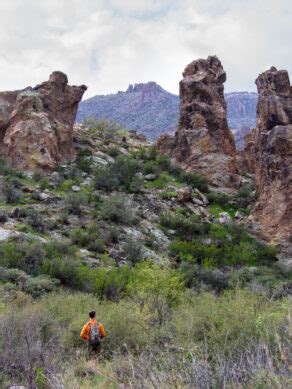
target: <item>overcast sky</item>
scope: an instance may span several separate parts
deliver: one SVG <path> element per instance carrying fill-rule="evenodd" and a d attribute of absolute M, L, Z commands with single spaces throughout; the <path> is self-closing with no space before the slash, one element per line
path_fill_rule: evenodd
<path fill-rule="evenodd" d="M 129 83 L 155 81 L 167 90 L 178 94 L 178 83 L 181 78 L 181 74 L 186 65 L 193 60 L 215 54 L 219 57 L 227 73 L 226 91 L 255 90 L 254 81 L 258 74 L 273 65 L 286 69 L 292 74 L 292 0 L 0 0 L 0 90 L 10 90 L 36 84 L 47 79 L 52 70 L 63 70 L 67 75 L 71 84 L 85 84 L 89 87 L 85 97 L 125 90 Z"/>

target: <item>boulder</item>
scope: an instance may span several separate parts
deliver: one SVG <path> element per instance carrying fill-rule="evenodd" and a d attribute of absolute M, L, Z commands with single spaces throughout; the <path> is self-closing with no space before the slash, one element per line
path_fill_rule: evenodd
<path fill-rule="evenodd" d="M 74 192 L 79 192 L 80 190 L 80 186 L 74 185 L 71 187 L 71 190 Z"/>
<path fill-rule="evenodd" d="M 201 206 L 205 206 L 204 205 L 203 201 L 198 198 L 194 197 L 192 200 L 194 204 Z"/>
<path fill-rule="evenodd" d="M 67 77 L 63 72 L 55 71 L 50 76 L 49 80 L 33 88 L 29 87 L 24 90 L 12 92 L 0 92 L 0 145 L 3 152 L 11 161 L 14 167 L 36 171 L 40 169 L 51 170 L 61 161 L 71 161 L 75 156 L 75 152 L 73 146 L 73 126 L 77 112 L 78 104 L 87 88 L 84 85 L 80 86 L 69 86 Z"/>
<path fill-rule="evenodd" d="M 186 186 L 188 187 L 184 187 L 177 190 L 177 199 L 180 203 L 184 203 L 192 201 L 192 187 Z"/>
<path fill-rule="evenodd" d="M 1 226 L 0 228 L 0 241 L 3 241 L 9 239 L 10 237 L 14 237 L 15 236 L 20 234 L 16 231 L 2 228 Z M 5 226 L 7 224 L 6 222 Z M 14 227 L 14 226 L 15 225 L 11 226 Z"/>
<path fill-rule="evenodd" d="M 146 175 L 145 174 L 145 179 L 148 181 L 154 181 L 157 177 L 155 174 L 151 173 Z"/>
<path fill-rule="evenodd" d="M 39 195 L 39 199 L 42 201 L 44 201 L 50 198 L 50 195 L 44 192 L 41 192 Z"/>
<path fill-rule="evenodd" d="M 197 188 L 194 188 L 194 191 L 198 196 L 205 206 L 207 206 L 209 203 L 209 201 L 205 195 L 200 192 Z"/>
<path fill-rule="evenodd" d="M 219 187 L 236 187 L 238 183 L 237 176 L 235 143 L 231 132 L 228 127 L 226 113 L 226 103 L 224 97 L 224 88 L 223 84 L 226 80 L 226 74 L 217 56 L 210 56 L 206 59 L 201 59 L 194 61 L 187 66 L 183 73 L 183 78 L 180 82 L 180 114 L 178 126 L 174 137 L 164 135 L 158 140 L 157 145 L 160 153 L 170 155 L 185 169 L 189 171 L 195 171 L 205 176 L 212 185 Z"/>
<path fill-rule="evenodd" d="M 221 224 L 225 224 L 230 223 L 232 219 L 231 219 L 230 215 L 226 212 L 221 212 L 219 215 L 218 223 L 219 222 Z"/>

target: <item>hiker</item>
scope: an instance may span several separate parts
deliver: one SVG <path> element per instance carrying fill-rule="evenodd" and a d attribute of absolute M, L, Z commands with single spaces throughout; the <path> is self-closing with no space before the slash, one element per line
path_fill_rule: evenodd
<path fill-rule="evenodd" d="M 89 313 L 90 321 L 85 324 L 82 329 L 80 336 L 83 340 L 88 341 L 89 348 L 89 352 L 92 353 L 99 353 L 100 349 L 101 339 L 105 337 L 106 335 L 104 328 L 102 324 L 96 320 L 96 312 L 94 311 L 90 311 Z"/>

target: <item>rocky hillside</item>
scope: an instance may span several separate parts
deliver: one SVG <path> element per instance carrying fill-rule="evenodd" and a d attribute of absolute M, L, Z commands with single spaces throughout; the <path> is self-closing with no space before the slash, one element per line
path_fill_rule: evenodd
<path fill-rule="evenodd" d="M 170 132 L 174 132 L 177 124 L 179 112 L 179 97 L 168 92 L 154 82 L 150 82 L 145 84 L 140 84 L 130 85 L 126 91 L 108 95 L 98 95 L 83 101 L 79 104 L 79 108 L 76 121 L 81 122 L 86 118 L 93 117 L 100 119 L 109 119 L 119 123 L 127 128 L 136 130 L 140 133 L 146 135 L 148 139 L 153 140 L 157 139 L 162 133 Z M 239 148 L 243 148 L 243 137 L 249 130 L 255 126 L 257 93 L 239 92 L 225 94 L 225 98 L 227 103 L 227 116 L 229 127 L 235 134 L 236 143 Z"/>
<path fill-rule="evenodd" d="M 162 135 L 167 142 L 154 145 L 141 136 L 104 121 L 90 120 L 86 126 L 72 124 L 84 87 L 70 87 L 63 73 L 53 73 L 50 80 L 25 93 L 3 93 L 2 116 L 4 135 L 3 151 L 13 150 L 13 144 L 19 146 L 22 153 L 10 152 L 0 162 L 0 387 L 83 389 L 117 387 L 195 387 L 200 388 L 225 387 L 288 387 L 290 382 L 289 325 L 289 295 L 292 291 L 290 258 L 278 256 L 281 242 L 274 240 L 272 245 L 259 239 L 254 217 L 261 219 L 269 217 L 273 205 L 277 204 L 278 215 L 271 214 L 283 226 L 278 231 L 285 238 L 290 226 L 289 209 L 290 188 L 288 183 L 290 124 L 290 84 L 286 73 L 273 69 L 260 75 L 257 81 L 260 95 L 257 136 L 249 135 L 250 146 L 236 156 L 234 142 L 227 124 L 223 86 L 226 74 L 217 56 L 194 61 L 186 67 L 180 86 L 180 118 L 176 137 Z M 79 334 L 92 308 L 96 311 L 107 332 L 99 355 L 92 358 Z M 44 165 L 21 163 L 34 160 L 34 148 L 39 159 L 43 151 L 42 142 L 48 146 Z M 75 158 L 61 158 L 63 142 L 72 148 Z M 54 151 L 59 152 L 52 165 L 47 165 Z M 171 146 L 172 156 L 162 155 L 164 150 Z M 51 147 L 49 140 L 56 141 L 57 149 Z M 266 99 L 272 99 L 273 105 L 266 104 Z M 12 137 L 20 132 L 21 137 Z M 255 159 L 258 165 L 254 172 Z"/>
<path fill-rule="evenodd" d="M 288 382 L 288 363 L 285 358 L 288 351 L 285 299 L 277 301 L 289 292 L 289 280 L 275 265 L 275 249 L 256 240 L 246 231 L 247 216 L 255 200 L 252 179 L 248 179 L 241 193 L 229 196 L 210 191 L 206 182 L 200 175 L 186 172 L 171 163 L 169 159 L 158 155 L 156 148 L 132 135 L 118 135 L 97 127 L 87 128 L 75 128 L 74 143 L 78 159 L 73 163 L 61 164 L 51 174 L 37 173 L 33 174 L 13 169 L 2 160 L 0 167 L 1 208 L 0 219 L 0 302 L 1 311 L 0 342 L 1 387 L 9 387 L 14 383 L 25 384 L 27 389 L 48 381 L 48 388 L 68 388 L 110 387 L 113 380 L 119 385 L 143 386 L 170 387 L 191 387 L 194 381 L 202 388 L 214 384 L 218 388 L 223 379 L 236 387 L 244 380 L 248 387 L 259 381 L 257 371 L 270 371 L 272 362 L 280 368 L 271 386 L 278 381 Z M 108 334 L 102 345 L 102 352 L 97 361 L 86 358 L 86 346 L 79 337 L 81 327 L 94 307 Z M 269 351 L 274 344 L 278 345 L 275 352 Z M 222 370 L 222 365 L 228 363 L 228 369 Z"/>

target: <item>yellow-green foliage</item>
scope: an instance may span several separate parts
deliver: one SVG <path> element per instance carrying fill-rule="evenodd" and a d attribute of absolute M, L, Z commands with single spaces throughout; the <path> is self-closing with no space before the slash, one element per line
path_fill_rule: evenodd
<path fill-rule="evenodd" d="M 285 365 L 281 360 L 287 349 L 288 341 L 285 337 L 287 329 L 286 317 L 288 312 L 288 300 L 272 301 L 263 296 L 253 294 L 244 290 L 229 292 L 219 297 L 209 293 L 194 295 L 179 291 L 181 283 L 177 276 L 158 267 L 152 267 L 148 264 L 140 264 L 136 277 L 129 286 L 132 295 L 118 303 L 108 302 L 101 302 L 91 294 L 64 292 L 50 294 L 34 302 L 29 299 L 17 299 L 3 312 L 0 330 L 0 345 L 3 352 L 2 358 L 5 362 L 5 374 L 1 383 L 9 376 L 11 362 L 15 355 L 19 355 L 18 362 L 36 382 L 40 376 L 37 372 L 43 371 L 46 377 L 50 378 L 37 354 L 42 351 L 47 365 L 61 380 L 76 384 L 76 388 L 90 382 L 98 387 L 103 387 L 107 381 L 126 384 L 129 379 L 139 388 L 142 380 L 149 384 L 149 377 L 147 371 L 151 371 L 154 379 L 162 379 L 179 387 L 187 386 L 195 378 L 199 380 L 203 371 L 207 371 L 216 387 L 220 387 L 220 366 L 225 363 L 232 364 L 235 373 L 237 364 L 247 369 L 241 377 L 247 385 L 257 380 L 261 385 L 268 382 L 286 384 Z M 98 320 L 102 322 L 108 335 L 103 343 L 103 357 L 91 370 L 83 355 L 86 351 L 86 345 L 79 338 L 80 329 L 88 319 L 88 311 L 96 309 Z M 156 320 L 156 302 L 161 305 L 168 316 L 169 320 Z M 261 364 L 252 368 L 245 360 L 247 354 L 249 359 L 258 354 Z M 32 359 L 25 353 L 26 347 L 25 339 L 28 335 L 29 344 Z M 29 376 L 19 370 L 18 376 L 26 384 Z M 232 388 L 232 375 L 226 371 L 223 375 Z M 9 332 L 9 345 L 13 346 L 12 352 L 6 345 Z M 277 365 L 282 369 L 282 374 L 277 376 Z M 13 331 L 8 330 L 13 321 Z"/>
<path fill-rule="evenodd" d="M 143 264 L 136 265 L 135 272 L 128 286 L 129 293 L 136 300 L 146 316 L 146 317 L 150 317 L 161 325 L 170 314 L 170 309 L 176 306 L 179 302 L 181 294 L 181 290 L 183 290 L 183 283 L 178 274 L 172 270 L 159 268 L 159 265 L 148 262 L 141 263 Z"/>
<path fill-rule="evenodd" d="M 176 312 L 174 319 L 175 325 L 179 330 L 175 340 L 176 344 L 185 347 L 196 347 L 207 342 L 209 350 L 224 350 L 226 354 L 232 351 L 239 352 L 249 345 L 261 341 L 269 343 L 275 341 L 275 331 L 284 323 L 288 308 L 288 301 L 270 301 L 265 297 L 246 290 L 238 290 L 226 292 L 219 298 L 210 293 L 196 295 L 185 301 Z"/>

